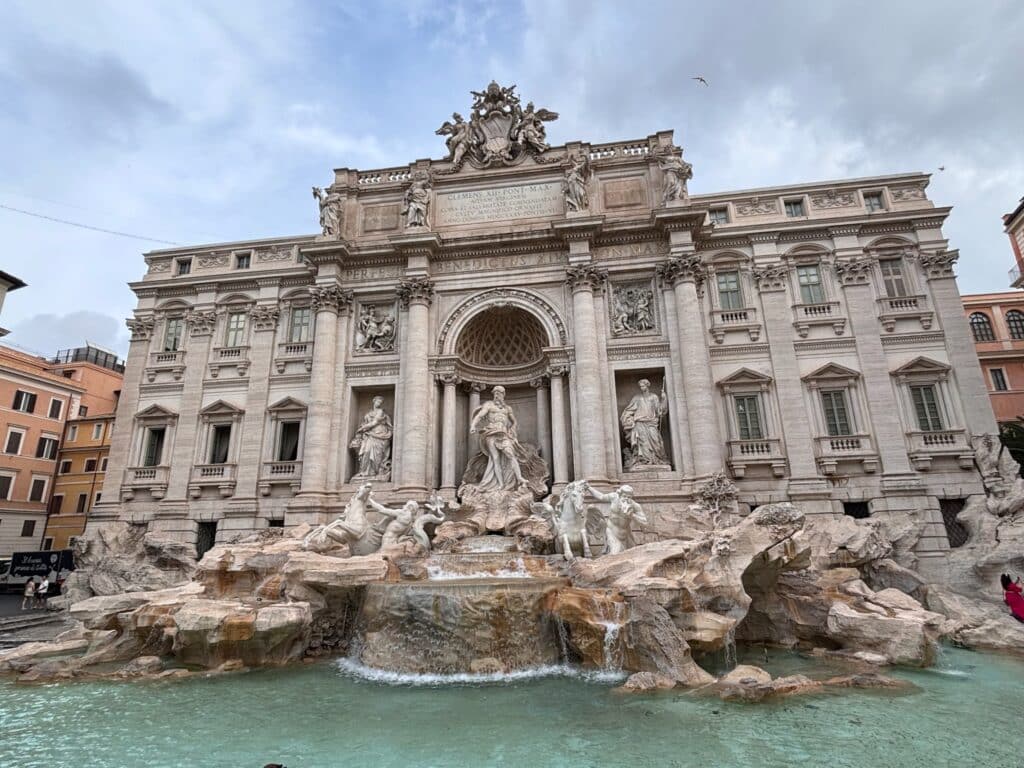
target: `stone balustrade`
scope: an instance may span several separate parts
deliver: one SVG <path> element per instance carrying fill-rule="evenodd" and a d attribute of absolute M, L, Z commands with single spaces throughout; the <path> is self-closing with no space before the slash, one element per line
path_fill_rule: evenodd
<path fill-rule="evenodd" d="M 840 461 L 860 461 L 864 472 L 873 473 L 877 471 L 879 464 L 878 456 L 870 436 L 866 434 L 831 436 L 819 436 L 815 438 L 815 445 L 818 462 L 823 474 L 830 475 L 836 472 Z"/>
<path fill-rule="evenodd" d="M 842 335 L 845 330 L 847 320 L 843 314 L 840 302 L 836 301 L 827 301 L 818 303 L 798 303 L 793 306 L 794 327 L 801 338 L 805 338 L 808 334 L 811 327 L 819 325 L 831 325 L 836 336 Z"/>
<path fill-rule="evenodd" d="M 955 458 L 962 469 L 969 469 L 973 467 L 974 451 L 968 443 L 965 429 L 945 429 L 930 431 L 912 431 L 907 433 L 910 457 L 916 469 L 926 471 L 932 468 L 933 461 L 938 458 Z"/>
<path fill-rule="evenodd" d="M 189 495 L 193 498 L 199 498 L 203 487 L 212 486 L 217 488 L 221 496 L 226 498 L 234 494 L 237 474 L 237 465 L 233 463 L 223 463 L 221 464 L 201 464 L 193 466 L 189 482 Z"/>
<path fill-rule="evenodd" d="M 734 476 L 738 478 L 745 477 L 747 466 L 758 465 L 769 466 L 773 475 L 777 477 L 785 476 L 787 463 L 781 439 L 775 438 L 763 438 L 765 439 L 728 440 L 728 462 Z"/>

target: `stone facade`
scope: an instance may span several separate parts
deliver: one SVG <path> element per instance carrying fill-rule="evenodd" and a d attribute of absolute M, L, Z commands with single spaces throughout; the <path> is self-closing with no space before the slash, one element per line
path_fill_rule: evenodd
<path fill-rule="evenodd" d="M 139 298 L 103 499 L 89 525 L 126 519 L 187 540 L 216 531 L 217 540 L 268 526 L 321 522 L 338 513 L 354 490 L 360 461 L 350 445 L 377 395 L 395 427 L 387 479 L 373 482 L 383 500 L 422 499 L 433 487 L 452 497 L 477 443 L 468 433 L 471 414 L 497 383 L 506 386 L 521 441 L 538 447 L 556 492 L 574 479 L 632 484 L 651 521 L 640 539 L 670 536 L 702 483 L 723 468 L 736 480 L 740 510 L 789 499 L 809 513 L 909 515 L 921 523 L 918 555 L 939 559 L 947 545 L 939 501 L 982 492 L 968 438 L 996 427 L 954 277 L 955 253 L 940 229 L 949 211 L 926 198 L 927 176 L 910 174 L 700 195 L 686 190 L 691 173 L 669 131 L 621 143 L 547 146 L 537 116 L 527 138 L 518 101 L 505 90 L 480 95 L 472 123 L 447 124 L 450 159 L 372 171 L 336 170 L 332 185 L 317 192 L 323 234 L 150 252 L 146 277 L 131 286 Z M 638 393 L 641 378 L 668 404 L 660 428 L 668 463 L 625 471 L 622 411 Z M 460 144 L 469 129 L 480 130 L 486 146 Z M 512 122 L 506 140 L 496 128 L 505 113 Z"/>

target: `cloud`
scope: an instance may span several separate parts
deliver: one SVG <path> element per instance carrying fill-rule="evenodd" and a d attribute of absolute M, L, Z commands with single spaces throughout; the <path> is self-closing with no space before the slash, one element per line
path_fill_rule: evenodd
<path fill-rule="evenodd" d="M 111 316 L 91 311 L 77 311 L 62 315 L 45 313 L 32 316 L 20 321 L 12 328 L 9 336 L 4 338 L 4 343 L 10 342 L 22 348 L 50 357 L 60 349 L 85 346 L 87 342 L 115 351 L 123 358 L 127 354 L 128 335 L 123 322 Z"/>

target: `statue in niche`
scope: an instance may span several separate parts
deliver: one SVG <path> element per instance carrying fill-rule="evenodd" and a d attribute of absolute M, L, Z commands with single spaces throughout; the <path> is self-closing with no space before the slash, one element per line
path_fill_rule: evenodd
<path fill-rule="evenodd" d="M 461 168 L 462 163 L 472 144 L 472 126 L 464 120 L 462 116 L 457 112 L 452 115 L 454 123 L 447 121 L 436 131 L 436 135 L 447 136 L 446 143 L 449 153 L 449 158 L 455 171 Z"/>
<path fill-rule="evenodd" d="M 342 233 L 342 200 L 341 195 L 335 192 L 326 192 L 321 188 L 315 186 L 312 188 L 313 196 L 317 199 L 319 206 L 319 220 L 323 235 L 329 237 L 340 238 Z"/>
<path fill-rule="evenodd" d="M 613 294 L 613 306 L 612 329 L 614 335 L 619 336 L 643 333 L 653 330 L 654 326 L 653 308 L 653 292 L 649 289 L 638 287 L 616 288 Z"/>
<path fill-rule="evenodd" d="M 661 433 L 661 423 L 668 411 L 667 396 L 663 385 L 660 396 L 651 392 L 649 379 L 641 379 L 638 383 L 641 392 L 635 395 L 620 415 L 620 423 L 627 440 L 627 446 L 624 450 L 624 467 L 626 471 L 638 471 L 670 468 Z"/>
<path fill-rule="evenodd" d="M 622 485 L 617 490 L 606 493 L 599 492 L 586 483 L 586 487 L 593 499 L 610 504 L 606 513 L 602 512 L 605 522 L 605 554 L 617 554 L 635 546 L 631 526 L 634 521 L 642 525 L 648 522 L 640 504 L 633 499 L 633 488 L 628 485 Z"/>
<path fill-rule="evenodd" d="M 684 200 L 687 195 L 687 181 L 692 178 L 692 166 L 683 160 L 681 156 L 674 155 L 671 150 L 659 156 L 659 166 L 663 173 L 663 205 L 676 200 Z"/>
<path fill-rule="evenodd" d="M 458 524 L 459 531 L 452 530 L 449 538 L 459 538 L 498 530 L 515 536 L 515 526 L 529 520 L 532 502 L 547 494 L 547 466 L 533 445 L 521 443 L 518 438 L 516 419 L 512 409 L 505 401 L 505 387 L 495 386 L 492 391 L 492 399 L 476 409 L 471 418 L 470 431 L 479 437 L 480 451 L 468 461 L 458 493 L 462 501 L 461 509 L 467 513 L 467 520 Z"/>
<path fill-rule="evenodd" d="M 577 154 L 572 156 L 570 160 L 570 166 L 567 170 L 563 182 L 563 191 L 567 212 L 578 212 L 589 208 L 589 198 L 587 190 L 587 181 L 589 174 L 589 164 L 586 156 Z"/>
<path fill-rule="evenodd" d="M 356 335 L 356 347 L 358 351 L 381 352 L 394 351 L 396 332 L 396 322 L 393 312 L 388 312 L 383 318 L 378 315 L 375 305 L 367 305 L 362 308 L 358 323 Z"/>
<path fill-rule="evenodd" d="M 364 416 L 349 447 L 356 452 L 358 459 L 358 471 L 352 480 L 357 481 L 373 479 L 389 481 L 391 473 L 391 450 L 393 434 L 393 425 L 390 417 L 383 408 L 384 398 L 378 395 L 373 398 L 371 408 Z"/>
<path fill-rule="evenodd" d="M 412 177 L 412 183 L 404 195 L 402 212 L 406 217 L 406 228 L 428 227 L 428 214 L 429 198 L 431 186 L 428 174 L 423 171 L 416 171 Z"/>

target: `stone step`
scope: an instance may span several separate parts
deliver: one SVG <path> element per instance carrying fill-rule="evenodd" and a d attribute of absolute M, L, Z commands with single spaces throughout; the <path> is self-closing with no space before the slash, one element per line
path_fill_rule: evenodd
<path fill-rule="evenodd" d="M 0 635 L 8 633 L 65 621 L 67 617 L 61 614 L 40 614 L 38 615 L 31 615 L 8 617 L 0 619 Z"/>

